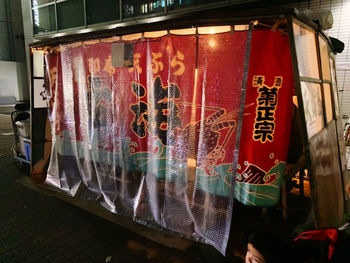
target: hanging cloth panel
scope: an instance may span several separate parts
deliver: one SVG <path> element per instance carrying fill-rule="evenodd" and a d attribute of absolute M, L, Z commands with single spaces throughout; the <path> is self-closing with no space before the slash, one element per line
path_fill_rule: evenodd
<path fill-rule="evenodd" d="M 250 58 L 244 117 L 243 122 L 236 182 L 234 190 L 236 199 L 244 204 L 252 206 L 271 206 L 278 202 L 280 195 L 280 189 L 286 162 L 291 129 L 292 113 L 292 100 L 294 84 L 290 50 L 288 37 L 283 35 L 279 32 L 274 32 L 270 30 L 253 31 Z"/>
<path fill-rule="evenodd" d="M 48 92 L 51 96 L 50 105 L 50 117 L 53 139 L 53 145 L 46 183 L 60 189 L 69 195 L 98 202 L 111 212 L 132 217 L 135 221 L 149 226 L 167 228 L 199 241 L 211 244 L 224 254 L 226 249 L 230 229 L 233 199 L 232 188 L 233 163 L 238 157 L 234 152 L 241 100 L 245 71 L 248 31 L 238 31 L 233 33 L 198 35 L 167 35 L 157 38 L 144 38 L 116 42 L 133 48 L 133 59 L 121 67 L 114 67 L 116 43 L 100 40 L 61 45 L 46 55 L 48 86 Z"/>

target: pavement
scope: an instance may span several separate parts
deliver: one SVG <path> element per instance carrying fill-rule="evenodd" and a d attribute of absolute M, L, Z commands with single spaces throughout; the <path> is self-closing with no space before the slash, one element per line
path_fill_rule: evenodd
<path fill-rule="evenodd" d="M 236 258 L 231 254 L 225 258 L 212 247 L 194 242 L 189 248 L 183 251 L 168 247 L 150 240 L 104 219 L 87 212 L 60 199 L 40 191 L 35 191 L 19 183 L 22 179 L 29 179 L 29 167 L 21 165 L 12 158 L 11 148 L 14 142 L 14 138 L 8 109 L 2 112 L 0 107 L 0 263 L 17 262 L 102 262 L 165 262 L 174 263 L 189 262 L 193 263 L 200 262 L 242 262 L 240 258 Z"/>

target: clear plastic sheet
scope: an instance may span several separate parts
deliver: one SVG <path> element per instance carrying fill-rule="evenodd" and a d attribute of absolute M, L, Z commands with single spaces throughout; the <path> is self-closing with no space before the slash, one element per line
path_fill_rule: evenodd
<path fill-rule="evenodd" d="M 132 217 L 135 221 L 149 226 L 165 228 L 179 233 L 186 237 L 210 244 L 224 254 L 229 236 L 234 195 L 241 201 L 248 200 L 242 190 L 234 193 L 232 185 L 236 174 L 234 163 L 238 161 L 238 137 L 243 116 L 244 101 L 241 97 L 247 87 L 254 87 L 250 100 L 257 102 L 257 88 L 263 88 L 263 81 L 252 86 L 259 72 L 250 72 L 247 84 L 250 41 L 251 30 L 214 34 L 197 34 L 179 35 L 169 34 L 154 38 L 143 37 L 132 40 L 126 37 L 121 40 L 105 39 L 62 45 L 53 49 L 46 55 L 48 92 L 50 96 L 50 117 L 53 139 L 53 145 L 46 183 L 58 188 L 72 196 L 97 201 L 111 212 Z M 278 201 L 279 185 L 283 175 L 275 170 L 273 176 L 261 170 L 261 184 L 272 184 L 273 197 L 268 197 L 270 203 Z M 125 60 L 124 67 L 117 67 L 113 64 L 118 54 L 121 42 L 125 50 L 131 46 L 133 50 L 132 61 Z M 278 33 L 268 31 L 257 36 L 257 40 L 275 45 L 288 43 L 288 39 L 282 40 Z M 254 192 L 249 192 L 250 185 L 245 173 L 238 174 L 240 188 L 250 193 L 249 200 L 260 199 L 254 195 L 261 189 L 254 184 Z M 265 82 L 281 85 L 275 77 L 282 73 L 269 72 Z M 283 171 L 286 149 L 279 160 L 272 159 L 272 165 L 279 164 L 279 172 Z M 242 154 L 243 163 L 237 167 L 243 170 L 245 164 L 253 162 L 254 157 Z M 241 147 L 255 147 L 253 143 L 260 143 L 264 147 L 271 147 L 270 142 L 253 142 L 249 145 L 241 141 Z M 248 118 L 254 123 L 256 109 L 252 106 Z M 259 43 L 255 47 L 256 52 L 265 52 L 259 46 L 267 46 Z M 274 65 L 275 70 L 285 69 L 279 65 Z M 259 64 L 264 59 L 261 53 L 258 57 Z M 285 118 L 287 110 L 278 118 Z M 276 58 L 282 54 L 275 52 Z M 280 105 L 288 105 L 280 101 Z"/>
<path fill-rule="evenodd" d="M 144 224 L 157 225 L 211 244 L 224 254 L 229 233 L 232 201 L 231 186 L 232 176 L 218 180 L 222 174 L 221 170 L 232 170 L 234 158 L 234 145 L 240 106 L 248 32 L 242 32 L 201 35 L 168 35 L 158 38 L 147 38 L 130 41 L 118 42 L 133 45 L 134 52 L 133 67 L 112 67 L 112 43 L 99 41 L 64 45 L 47 55 L 48 74 L 52 99 L 51 121 L 53 130 L 53 148 L 46 182 L 59 188 L 73 196 L 97 201 L 112 212 L 130 216 L 136 221 Z"/>

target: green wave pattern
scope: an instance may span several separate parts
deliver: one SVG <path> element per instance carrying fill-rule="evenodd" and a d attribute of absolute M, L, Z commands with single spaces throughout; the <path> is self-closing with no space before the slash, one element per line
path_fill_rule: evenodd
<path fill-rule="evenodd" d="M 114 166 L 119 166 L 128 171 L 140 171 L 154 174 L 160 180 L 165 180 L 171 183 L 181 183 L 185 185 L 187 181 L 187 163 L 171 157 L 168 148 L 163 146 L 159 140 L 155 140 L 153 144 L 153 152 L 134 152 L 138 145 L 129 138 L 115 138 L 116 149 L 112 152 L 97 147 L 97 140 L 93 141 L 91 144 L 79 141 L 73 140 L 69 136 L 69 132 L 63 131 L 60 136 L 55 137 L 53 150 L 64 156 L 75 156 L 79 158 L 104 164 Z M 266 174 L 266 177 L 276 173 L 276 179 L 273 184 L 263 185 L 259 185 L 236 182 L 234 189 L 234 195 L 236 199 L 246 205 L 259 206 L 271 206 L 278 202 L 280 193 L 280 186 L 282 181 L 285 162 L 280 162 Z M 231 195 L 232 183 L 232 164 L 223 164 L 215 166 L 210 166 L 208 172 L 198 166 L 196 169 L 196 180 L 195 185 L 197 189 L 216 195 L 228 197 Z"/>

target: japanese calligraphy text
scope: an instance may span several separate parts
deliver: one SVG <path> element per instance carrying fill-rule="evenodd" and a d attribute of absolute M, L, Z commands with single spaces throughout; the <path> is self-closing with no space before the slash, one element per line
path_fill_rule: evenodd
<path fill-rule="evenodd" d="M 283 78 L 279 76 L 275 77 L 273 86 L 271 88 L 265 84 L 265 77 L 261 75 L 253 76 L 253 87 L 256 87 L 259 94 L 257 100 L 256 115 L 254 124 L 253 141 L 259 141 L 263 143 L 268 142 L 266 141 L 272 142 L 274 138 L 275 124 L 275 113 L 278 103 L 278 92 L 282 85 Z"/>

